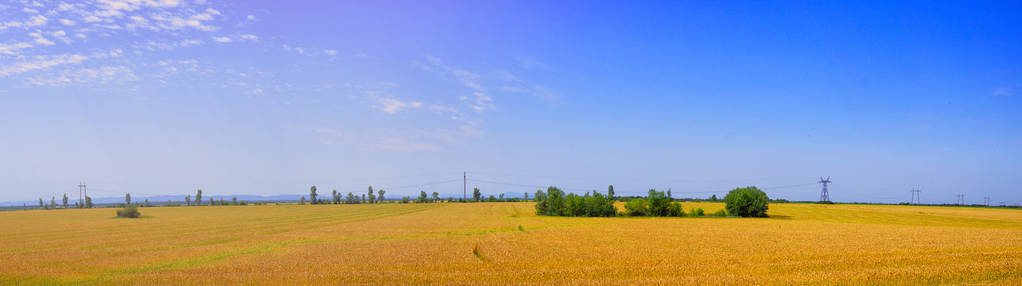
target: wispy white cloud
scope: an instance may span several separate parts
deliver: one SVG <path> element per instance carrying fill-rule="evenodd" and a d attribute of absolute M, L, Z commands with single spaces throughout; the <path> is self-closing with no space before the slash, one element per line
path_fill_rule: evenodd
<path fill-rule="evenodd" d="M 38 76 L 29 78 L 26 83 L 27 85 L 42 86 L 56 86 L 72 84 L 78 84 L 97 83 L 104 84 L 116 82 L 125 82 L 138 80 L 138 78 L 131 68 L 124 66 L 102 66 L 97 68 L 87 68 L 72 70 L 64 70 L 54 76 Z"/>
<path fill-rule="evenodd" d="M 19 62 L 6 66 L 0 66 L 0 76 L 6 76 L 23 73 L 35 70 L 46 69 L 52 67 L 63 65 L 76 64 L 80 63 L 88 59 L 86 56 L 74 54 L 62 54 L 64 55 L 48 56 L 36 56 L 24 61 Z"/>
<path fill-rule="evenodd" d="M 544 86 L 532 84 L 521 79 L 509 71 L 500 71 L 496 73 L 503 85 L 498 89 L 507 93 L 525 94 L 535 96 L 550 103 L 563 103 L 562 97 L 551 89 Z"/>
<path fill-rule="evenodd" d="M 491 110 L 495 109 L 493 98 L 489 96 L 481 83 L 479 74 L 462 68 L 447 65 L 440 59 L 435 57 L 427 56 L 425 62 L 413 61 L 412 66 L 431 72 L 435 72 L 452 77 L 458 81 L 463 85 L 471 89 L 470 96 L 460 96 L 459 99 L 467 104 L 469 108 L 479 113 L 487 110 Z"/>
<path fill-rule="evenodd" d="M 324 50 L 324 53 L 328 55 L 333 56 L 337 54 L 337 51 L 335 50 Z"/>
<path fill-rule="evenodd" d="M 32 47 L 32 44 L 28 42 L 16 42 L 18 43 L 6 44 L 0 44 L 0 54 L 13 55 L 18 55 L 20 50 Z"/>
<path fill-rule="evenodd" d="M 257 42 L 259 41 L 259 37 L 255 35 L 249 34 L 243 34 L 239 37 L 243 40 Z"/>
<path fill-rule="evenodd" d="M 211 38 L 217 42 L 224 43 L 228 43 L 232 42 L 232 39 L 229 37 L 223 36 L 225 37 L 217 37 L 215 36 Z"/>
<path fill-rule="evenodd" d="M 378 103 L 375 107 L 384 112 L 390 114 L 394 114 L 403 109 L 410 108 L 419 108 L 423 106 L 422 102 L 414 101 L 403 101 L 398 99 L 385 97 L 378 98 Z"/>

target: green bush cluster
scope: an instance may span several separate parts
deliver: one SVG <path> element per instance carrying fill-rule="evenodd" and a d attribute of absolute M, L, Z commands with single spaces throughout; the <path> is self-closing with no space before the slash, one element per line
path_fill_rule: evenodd
<path fill-rule="evenodd" d="M 646 198 L 638 198 L 630 200 L 625 204 L 625 214 L 629 216 L 648 216 L 671 217 L 683 217 L 685 215 L 680 202 L 673 202 L 671 198 L 663 192 L 650 189 Z"/>
<path fill-rule="evenodd" d="M 129 218 L 137 218 L 141 216 L 137 206 L 131 205 L 117 211 L 116 213 L 118 217 Z"/>
<path fill-rule="evenodd" d="M 555 187 L 549 187 L 546 192 L 539 190 L 535 193 L 537 215 L 562 216 L 573 216 L 606 217 L 614 216 L 618 213 L 613 205 L 614 201 L 611 197 L 602 194 L 598 192 L 587 193 L 583 196 L 570 193 L 566 194 L 561 190 Z"/>
<path fill-rule="evenodd" d="M 769 200 L 766 193 L 753 186 L 742 188 L 737 188 L 729 192 L 724 199 L 725 200 L 727 213 L 735 216 L 748 217 L 767 217 L 766 212 L 768 208 L 767 204 Z"/>

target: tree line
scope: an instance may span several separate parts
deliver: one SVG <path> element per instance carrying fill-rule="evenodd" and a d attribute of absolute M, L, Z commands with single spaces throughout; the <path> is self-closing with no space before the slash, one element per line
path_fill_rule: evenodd
<path fill-rule="evenodd" d="M 70 207 L 79 208 L 93 208 L 92 198 L 86 195 L 83 202 L 74 202 Z M 58 205 L 54 197 L 51 197 L 50 204 L 45 204 L 43 198 L 40 197 L 38 203 L 39 201 L 39 209 L 57 209 Z M 65 193 L 62 198 L 62 208 L 69 208 L 69 201 L 67 194 Z"/>
<path fill-rule="evenodd" d="M 535 208 L 538 215 L 557 216 L 574 216 L 597 217 L 625 216 L 696 217 L 707 215 L 703 209 L 695 208 L 686 213 L 683 209 L 681 203 L 676 201 L 672 198 L 670 189 L 666 192 L 650 189 L 645 197 L 631 197 L 624 199 L 624 212 L 619 212 L 614 203 L 620 198 L 615 198 L 612 184 L 605 195 L 597 191 L 588 192 L 581 196 L 573 193 L 566 193 L 558 188 L 551 186 L 545 191 L 537 190 L 534 197 L 536 202 Z M 765 193 L 754 186 L 732 189 L 724 199 L 725 208 L 710 215 L 713 216 L 766 217 L 767 206 L 769 199 Z M 710 199 L 717 200 L 715 195 Z"/>

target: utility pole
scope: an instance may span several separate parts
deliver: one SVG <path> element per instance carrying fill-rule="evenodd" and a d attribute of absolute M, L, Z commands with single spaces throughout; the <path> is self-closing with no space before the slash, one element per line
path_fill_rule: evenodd
<path fill-rule="evenodd" d="M 984 205 L 989 206 L 990 197 L 986 196 L 988 197 L 984 197 Z"/>
<path fill-rule="evenodd" d="M 78 186 L 80 190 L 80 204 L 83 208 L 84 206 L 84 204 L 83 195 L 87 196 L 86 189 L 87 185 L 83 182 L 80 182 L 80 184 Z"/>
<path fill-rule="evenodd" d="M 964 195 L 962 194 L 958 194 L 957 197 L 957 204 L 960 205 L 964 205 Z"/>
<path fill-rule="evenodd" d="M 819 183 L 823 184 L 822 191 L 821 189 L 820 201 L 830 201 L 829 194 L 827 186 L 831 182 L 829 176 L 827 179 L 823 179 L 821 175 Z"/>
<path fill-rule="evenodd" d="M 463 172 L 463 201 L 467 200 L 467 172 Z"/>
<path fill-rule="evenodd" d="M 910 204 L 914 202 L 917 204 L 921 204 L 919 196 L 921 191 L 917 188 L 913 188 L 913 190 L 911 190 L 912 196 L 912 200 L 910 200 Z"/>

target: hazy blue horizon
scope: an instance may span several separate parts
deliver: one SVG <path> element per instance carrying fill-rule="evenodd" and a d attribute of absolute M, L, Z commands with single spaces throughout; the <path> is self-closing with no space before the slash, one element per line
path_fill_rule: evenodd
<path fill-rule="evenodd" d="M 332 191 L 364 193 L 368 186 L 387 189 L 390 198 L 428 193 L 461 194 L 463 172 L 486 194 L 534 192 L 538 186 L 555 185 L 577 193 L 614 186 L 619 194 L 644 194 L 649 188 L 671 189 L 676 197 L 708 197 L 740 186 L 759 185 L 772 197 L 793 200 L 818 200 L 820 175 L 834 180 L 829 191 L 834 202 L 908 202 L 911 188 L 920 188 L 922 203 L 952 203 L 963 193 L 968 203 L 1022 202 L 1022 30 L 1022 2 L 864 2 L 850 3 L 754 2 L 418 1 L 101 1 L 59 2 L 9 1 L 0 6 L 0 201 L 35 201 L 65 194 L 77 199 L 78 183 L 85 180 L 93 197 L 193 194 L 200 187 L 208 195 L 249 194 L 253 195 L 306 194 L 311 184 L 327 195 Z"/>

